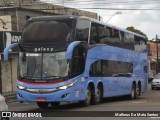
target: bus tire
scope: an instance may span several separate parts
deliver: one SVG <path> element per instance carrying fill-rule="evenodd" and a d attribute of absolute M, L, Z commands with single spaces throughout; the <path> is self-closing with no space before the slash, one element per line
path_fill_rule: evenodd
<path fill-rule="evenodd" d="M 82 101 L 80 101 L 80 104 L 83 106 L 89 106 L 91 103 L 91 93 L 92 95 L 91 87 L 89 85 L 86 92 L 86 100 Z"/>
<path fill-rule="evenodd" d="M 132 90 L 130 96 L 130 98 L 131 100 L 136 99 L 136 86 L 133 82 L 132 86 Z"/>
<path fill-rule="evenodd" d="M 141 85 L 142 84 L 138 83 L 138 96 L 142 95 L 141 94 Z"/>
<path fill-rule="evenodd" d="M 102 89 L 99 85 L 97 88 L 97 92 L 94 94 L 93 103 L 94 105 L 95 103 L 95 105 L 100 103 L 102 99 Z"/>
<path fill-rule="evenodd" d="M 58 108 L 60 104 L 60 102 L 50 102 L 51 106 L 54 108 Z"/>
<path fill-rule="evenodd" d="M 38 107 L 43 108 L 47 108 L 49 104 L 48 102 L 37 102 Z"/>

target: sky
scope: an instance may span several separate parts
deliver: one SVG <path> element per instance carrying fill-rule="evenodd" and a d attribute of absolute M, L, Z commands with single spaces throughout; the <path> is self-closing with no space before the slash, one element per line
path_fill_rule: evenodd
<path fill-rule="evenodd" d="M 69 7 L 81 9 L 88 11 L 94 12 L 101 16 L 103 18 L 101 19 L 103 22 L 107 22 L 107 23 L 124 29 L 128 27 L 128 26 L 132 26 L 137 29 L 141 31 L 146 34 L 149 40 L 154 39 L 155 39 L 156 35 L 156 33 L 160 39 L 160 0 L 40 0 L 42 1 L 59 5 L 63 5 Z M 118 12 L 122 12 L 119 14 L 114 14 Z"/>

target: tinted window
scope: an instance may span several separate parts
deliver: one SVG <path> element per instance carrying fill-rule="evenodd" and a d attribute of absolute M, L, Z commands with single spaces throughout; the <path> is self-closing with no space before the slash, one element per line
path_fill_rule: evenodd
<path fill-rule="evenodd" d="M 85 48 L 82 46 L 77 46 L 74 50 L 73 54 L 72 65 L 72 75 L 73 77 L 78 75 L 82 73 L 84 71 L 85 67 L 85 59 L 86 55 Z"/>
<path fill-rule="evenodd" d="M 102 69 L 101 64 L 101 60 L 97 61 L 93 64 L 91 65 L 90 70 L 90 76 L 102 76 Z"/>
<path fill-rule="evenodd" d="M 135 43 L 134 47 L 136 51 L 145 52 L 146 52 L 147 44 L 145 39 L 137 36 L 135 36 Z"/>
<path fill-rule="evenodd" d="M 106 27 L 106 25 L 103 30 L 104 30 L 104 34 L 103 38 L 100 39 L 100 43 L 109 45 L 113 45 L 112 36 L 112 29 L 110 27 Z"/>
<path fill-rule="evenodd" d="M 81 20 L 78 20 L 76 28 L 76 40 L 81 41 L 88 41 L 89 32 L 90 22 L 90 21 L 83 19 L 79 19 Z"/>
<path fill-rule="evenodd" d="M 123 32 L 123 47 L 127 49 L 134 50 L 134 35 L 131 34 L 126 32 Z"/>
<path fill-rule="evenodd" d="M 139 51 L 144 52 L 146 52 L 146 41 L 145 39 L 134 35 L 130 33 L 118 30 L 118 29 L 107 26 L 104 26 L 104 25 L 93 22 L 91 23 L 90 40 L 90 44 L 98 44 L 100 43 L 108 45 L 126 49 Z"/>
<path fill-rule="evenodd" d="M 58 20 L 56 21 L 38 21 L 28 22 L 28 23 L 23 32 L 22 36 L 21 43 L 39 43 L 37 44 L 41 43 L 44 44 L 48 43 L 65 42 L 73 40 L 74 35 L 75 21 L 76 20 Z"/>
<path fill-rule="evenodd" d="M 91 29 L 90 40 L 90 44 L 96 44 L 100 43 L 109 45 L 118 47 L 122 47 L 122 42 L 120 38 L 120 31 L 116 29 L 111 28 L 97 23 L 91 23 Z"/>
<path fill-rule="evenodd" d="M 119 34 L 120 36 L 120 31 L 116 29 L 113 29 L 112 27 L 112 42 L 113 46 L 120 47 L 122 47 L 121 43 L 123 42 L 120 40 Z"/>
<path fill-rule="evenodd" d="M 109 60 L 101 60 L 97 61 L 91 65 L 90 70 L 90 76 L 94 76 L 94 77 L 98 76 L 113 77 L 130 77 L 132 75 L 133 71 L 133 64 L 128 62 L 113 61 Z"/>
<path fill-rule="evenodd" d="M 95 23 L 91 23 L 91 27 L 90 38 L 90 44 L 94 44 L 99 43 L 98 33 L 97 24 Z"/>

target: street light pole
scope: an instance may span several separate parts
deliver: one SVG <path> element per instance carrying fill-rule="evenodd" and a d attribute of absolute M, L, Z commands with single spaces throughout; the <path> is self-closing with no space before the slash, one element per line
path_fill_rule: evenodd
<path fill-rule="evenodd" d="M 115 15 L 117 14 L 121 14 L 121 12 L 117 12 L 115 13 L 108 19 L 106 23 L 108 23 L 111 18 Z"/>
<path fill-rule="evenodd" d="M 63 6 L 64 8 L 64 0 L 62 1 L 63 3 L 62 2 Z"/>

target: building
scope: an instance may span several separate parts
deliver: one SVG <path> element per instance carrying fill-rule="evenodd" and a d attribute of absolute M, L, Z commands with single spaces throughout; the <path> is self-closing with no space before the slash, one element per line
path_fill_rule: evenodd
<path fill-rule="evenodd" d="M 72 15 L 85 16 L 97 19 L 97 14 L 95 13 L 84 11 L 76 9 L 70 8 L 65 7 L 51 4 L 46 3 L 37 1 L 38 0 L 1 0 L 0 3 L 0 23 L 1 27 L 3 27 L 5 31 L 7 30 L 18 31 L 22 31 L 24 24 L 26 20 L 32 17 L 39 16 L 56 15 L 65 14 Z M 0 30 L 2 30 L 1 28 Z"/>
<path fill-rule="evenodd" d="M 93 18 L 97 18 L 97 14 L 95 13 L 90 12 L 76 9 L 64 7 L 62 6 L 45 3 L 38 0 L 0 0 L 0 28 L 1 34 L 0 39 L 1 43 L 3 41 L 5 45 L 1 44 L 0 45 L 1 48 L 3 48 L 10 44 L 14 41 L 14 42 L 18 42 L 20 36 L 13 35 L 13 36 L 8 34 L 11 34 L 16 33 L 16 32 L 20 34 L 20 33 L 23 29 L 23 27 L 26 21 L 27 20 L 32 17 L 41 16 L 60 15 L 66 14 L 71 15 L 85 16 Z M 15 91 L 16 87 L 17 71 L 18 56 L 18 52 L 11 51 L 10 54 L 10 58 L 8 62 L 4 62 L 3 59 L 1 60 L 2 70 L 2 92 L 4 93 L 11 92 Z M 2 56 L 3 50 L 0 51 L 0 56 Z M 3 38 L 8 35 L 9 36 L 7 39 L 6 41 L 5 39 L 7 38 Z"/>
<path fill-rule="evenodd" d="M 158 67 L 158 73 L 160 71 L 160 42 L 154 41 L 150 41 L 149 43 L 148 41 L 149 47 L 149 71 L 156 71 Z M 157 47 L 158 49 L 158 61 L 157 58 Z M 157 62 L 159 62 L 159 65 L 158 63 L 159 66 L 157 66 Z"/>
<path fill-rule="evenodd" d="M 7 62 L 2 60 L 4 59 L 1 59 L 1 66 L 2 66 L 1 70 L 2 76 L 1 74 L 0 88 L 0 92 L 6 92 L 15 91 L 17 74 L 17 70 L 18 56 L 18 48 L 13 48 L 15 49 L 11 49 L 9 53 L 9 61 Z M 1 32 L 0 30 L 0 53 L 2 53 L 5 47 L 13 43 L 17 43 L 21 38 L 21 34 L 23 33 L 19 32 L 13 32 L 5 31 Z M 4 55 L 0 54 L 1 57 L 4 57 L 2 56 Z"/>

